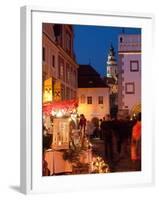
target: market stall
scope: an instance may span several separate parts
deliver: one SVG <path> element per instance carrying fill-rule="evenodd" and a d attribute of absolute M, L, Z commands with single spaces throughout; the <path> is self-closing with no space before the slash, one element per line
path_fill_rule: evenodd
<path fill-rule="evenodd" d="M 49 103 L 43 105 L 43 128 L 49 130 L 52 137 L 51 145 L 47 145 L 43 146 L 44 156 L 45 161 L 49 164 L 47 166 L 50 171 L 51 175 L 55 174 L 74 173 L 78 173 L 79 169 L 86 173 L 90 173 L 90 168 L 89 164 L 90 164 L 92 160 L 91 145 L 87 138 L 81 138 L 81 132 L 78 128 L 78 119 L 77 108 L 78 104 L 77 100 L 67 100 L 63 101 L 60 101 Z"/>
<path fill-rule="evenodd" d="M 43 124 L 44 130 L 49 130 L 49 132 L 52 136 L 51 143 L 50 140 L 47 146 L 44 142 L 43 149 L 43 158 L 47 164 L 47 167 L 51 175 L 70 174 L 80 174 L 97 173 L 101 173 L 101 172 L 105 173 L 109 170 L 101 170 L 106 167 L 103 160 L 102 162 L 99 158 L 95 163 L 95 158 L 92 154 L 92 145 L 84 132 L 81 132 L 85 129 L 79 129 L 79 122 L 77 110 L 78 104 L 77 100 L 66 100 L 64 101 L 59 101 L 43 105 Z M 97 165 L 101 166 L 98 169 Z M 45 137 L 49 135 L 47 133 Z M 48 177 L 48 172 L 47 175 Z"/>

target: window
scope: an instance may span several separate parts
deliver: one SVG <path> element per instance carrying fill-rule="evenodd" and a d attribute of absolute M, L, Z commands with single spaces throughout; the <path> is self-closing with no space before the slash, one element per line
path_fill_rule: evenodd
<path fill-rule="evenodd" d="M 121 36 L 120 38 L 120 43 L 124 42 L 123 41 L 123 38 Z"/>
<path fill-rule="evenodd" d="M 55 57 L 56 56 L 52 55 L 52 60 L 51 61 L 52 67 L 55 67 Z"/>
<path fill-rule="evenodd" d="M 130 71 L 133 72 L 138 72 L 139 70 L 139 64 L 138 60 L 134 60 L 132 61 L 131 59 L 130 64 Z"/>
<path fill-rule="evenodd" d="M 45 47 L 43 47 L 42 52 L 42 60 L 45 61 Z"/>
<path fill-rule="evenodd" d="M 73 90 L 71 88 L 71 100 L 73 97 Z"/>
<path fill-rule="evenodd" d="M 70 74 L 69 69 L 69 65 L 70 64 L 66 63 L 66 81 L 68 84 L 70 75 L 69 72 Z"/>
<path fill-rule="evenodd" d="M 67 33 L 66 31 L 66 50 L 70 52 L 71 52 L 71 36 L 68 31 Z"/>
<path fill-rule="evenodd" d="M 81 99 L 80 100 L 81 104 L 84 104 L 85 102 L 85 95 L 81 95 Z"/>
<path fill-rule="evenodd" d="M 65 87 L 66 86 L 62 85 L 61 90 L 61 96 L 62 100 L 65 100 Z"/>
<path fill-rule="evenodd" d="M 73 85 L 73 70 L 71 66 L 70 68 L 69 81 L 70 84 Z"/>
<path fill-rule="evenodd" d="M 75 99 L 77 95 L 76 96 L 76 91 L 74 91 L 74 97 L 73 98 Z"/>
<path fill-rule="evenodd" d="M 63 74 L 64 76 L 63 71 L 63 63 L 61 63 L 60 68 L 60 78 L 64 79 L 63 78 Z"/>
<path fill-rule="evenodd" d="M 66 91 L 66 99 L 70 99 L 70 90 L 67 86 Z"/>
<path fill-rule="evenodd" d="M 67 72 L 68 84 L 70 81 L 70 69 L 69 67 Z"/>
<path fill-rule="evenodd" d="M 76 87 L 76 71 L 74 69 L 73 74 L 73 87 Z"/>
<path fill-rule="evenodd" d="M 99 96 L 98 99 L 98 104 L 103 104 L 103 96 Z"/>
<path fill-rule="evenodd" d="M 128 94 L 134 94 L 135 92 L 135 86 L 134 82 L 128 82 L 130 83 L 125 83 L 125 93 Z"/>
<path fill-rule="evenodd" d="M 59 57 L 58 60 L 59 58 L 58 63 L 58 78 L 64 80 L 64 61 L 59 55 Z"/>
<path fill-rule="evenodd" d="M 89 96 L 87 98 L 87 104 L 92 104 L 92 98 L 93 97 Z"/>

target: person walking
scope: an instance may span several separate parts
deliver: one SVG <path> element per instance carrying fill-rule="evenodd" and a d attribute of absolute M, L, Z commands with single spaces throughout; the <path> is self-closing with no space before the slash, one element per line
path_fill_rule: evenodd
<path fill-rule="evenodd" d="M 139 171 L 141 170 L 141 113 L 139 113 L 137 117 L 137 121 L 133 127 L 132 130 L 131 145 L 131 160 L 133 165 L 133 169 Z"/>
<path fill-rule="evenodd" d="M 79 128 L 82 135 L 81 136 L 82 140 L 83 139 L 85 135 L 86 123 L 86 119 L 84 115 L 85 114 L 82 114 L 80 115 Z"/>

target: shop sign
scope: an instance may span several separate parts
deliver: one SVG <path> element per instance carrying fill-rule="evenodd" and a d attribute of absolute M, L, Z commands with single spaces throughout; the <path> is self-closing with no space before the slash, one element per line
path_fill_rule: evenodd
<path fill-rule="evenodd" d="M 52 102 L 53 98 L 52 91 L 52 78 L 50 78 L 44 81 L 44 86 L 43 99 L 43 103 L 45 103 Z"/>
<path fill-rule="evenodd" d="M 60 101 L 61 99 L 61 82 L 62 81 L 59 80 L 55 81 L 54 88 L 54 101 Z"/>

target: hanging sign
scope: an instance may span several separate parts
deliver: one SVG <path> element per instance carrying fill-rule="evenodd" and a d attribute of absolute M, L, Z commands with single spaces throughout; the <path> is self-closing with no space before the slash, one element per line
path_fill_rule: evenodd
<path fill-rule="evenodd" d="M 60 101 L 61 99 L 61 84 L 60 80 L 57 80 L 54 85 L 54 101 Z"/>
<path fill-rule="evenodd" d="M 53 95 L 52 90 L 52 78 L 50 78 L 44 81 L 44 86 L 43 99 L 43 103 L 50 102 L 52 102 L 53 98 L 53 97 L 52 93 Z"/>

